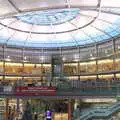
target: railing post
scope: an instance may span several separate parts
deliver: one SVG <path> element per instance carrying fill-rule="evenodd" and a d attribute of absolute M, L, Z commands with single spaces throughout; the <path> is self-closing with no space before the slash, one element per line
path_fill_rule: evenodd
<path fill-rule="evenodd" d="M 5 116 L 5 120 L 8 120 L 9 113 L 8 109 L 9 105 L 9 100 L 10 99 L 6 98 L 6 107 Z"/>
<path fill-rule="evenodd" d="M 20 99 L 18 98 L 16 99 L 17 105 L 17 114 L 19 112 L 20 108 L 19 103 L 20 105 Z"/>
<path fill-rule="evenodd" d="M 68 99 L 68 120 L 72 120 L 72 108 L 71 99 Z"/>

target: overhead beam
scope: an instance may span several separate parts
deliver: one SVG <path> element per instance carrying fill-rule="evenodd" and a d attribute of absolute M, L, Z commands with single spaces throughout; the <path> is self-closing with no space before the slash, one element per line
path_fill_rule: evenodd
<path fill-rule="evenodd" d="M 13 6 L 11 7 L 15 8 L 15 9 L 19 14 L 21 11 L 15 4 L 15 2 L 14 4 L 12 0 L 8 0 L 8 2 Z"/>
<path fill-rule="evenodd" d="M 101 10 L 101 13 L 105 13 L 109 14 L 118 15 L 119 17 L 120 13 L 117 13 L 110 11 Z M 100 10 L 95 10 L 98 11 Z"/>

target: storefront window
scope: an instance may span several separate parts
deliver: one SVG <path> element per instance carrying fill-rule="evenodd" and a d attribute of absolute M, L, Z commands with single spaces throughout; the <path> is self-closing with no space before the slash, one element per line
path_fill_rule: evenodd
<path fill-rule="evenodd" d="M 116 78 L 119 78 L 120 80 L 120 74 L 116 74 Z"/>
<path fill-rule="evenodd" d="M 42 69 L 42 71 L 43 75 L 51 73 L 52 69 L 51 64 L 43 64 Z"/>
<path fill-rule="evenodd" d="M 91 80 L 89 79 L 94 80 L 96 79 L 96 76 L 80 76 L 80 81 L 84 80 L 82 81 L 87 80 Z"/>
<path fill-rule="evenodd" d="M 77 72 L 78 70 L 78 64 L 76 63 L 71 63 L 69 64 L 64 64 L 64 74 L 73 75 L 79 73 Z"/>
<path fill-rule="evenodd" d="M 54 113 L 54 120 L 68 120 L 68 113 Z"/>
<path fill-rule="evenodd" d="M 29 64 L 25 63 L 24 66 L 24 73 L 29 74 L 33 74 L 34 73 L 35 65 L 36 64 Z"/>
<path fill-rule="evenodd" d="M 42 73 L 42 68 L 41 64 L 35 64 L 35 65 L 32 70 L 32 74 L 34 74 L 41 75 Z"/>
<path fill-rule="evenodd" d="M 115 70 L 120 70 L 120 59 L 115 59 Z"/>
<path fill-rule="evenodd" d="M 87 62 L 81 62 L 80 65 L 80 73 L 83 73 L 88 72 L 86 73 L 91 72 L 96 72 L 96 61 L 91 61 Z"/>
<path fill-rule="evenodd" d="M 0 73 L 3 73 L 4 71 L 3 66 L 3 62 L 0 62 Z"/>
<path fill-rule="evenodd" d="M 114 59 L 106 59 L 102 60 L 98 60 L 98 71 L 101 72 L 105 72 L 103 71 L 107 72 L 105 71 L 110 71 L 114 69 L 113 60 Z"/>
<path fill-rule="evenodd" d="M 99 75 L 98 78 L 101 79 L 109 80 L 113 78 L 115 76 L 112 74 L 108 75 Z"/>
<path fill-rule="evenodd" d="M 23 85 L 22 78 L 23 77 L 15 77 L 5 76 L 5 80 L 4 81 L 6 84 L 12 86 L 21 84 L 19 85 Z"/>
<path fill-rule="evenodd" d="M 40 86 L 42 84 L 41 79 L 41 77 L 24 77 L 25 85 L 28 86 Z"/>
<path fill-rule="evenodd" d="M 19 74 L 23 72 L 23 68 L 22 63 L 12 63 L 6 62 L 5 65 L 5 72 L 8 73 L 12 73 Z"/>

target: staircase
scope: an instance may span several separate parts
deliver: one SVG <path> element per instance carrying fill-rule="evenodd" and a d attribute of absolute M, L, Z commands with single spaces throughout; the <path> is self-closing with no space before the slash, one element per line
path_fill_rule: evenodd
<path fill-rule="evenodd" d="M 119 112 L 120 110 L 120 102 L 117 102 L 115 103 L 111 106 L 107 108 L 97 108 L 93 110 L 86 112 L 78 118 L 74 120 L 88 120 L 94 118 L 106 118 L 111 116 L 115 113 Z"/>

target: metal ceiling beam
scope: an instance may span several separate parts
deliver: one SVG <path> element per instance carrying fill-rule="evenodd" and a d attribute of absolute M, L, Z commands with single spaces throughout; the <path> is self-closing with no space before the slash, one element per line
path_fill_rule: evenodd
<path fill-rule="evenodd" d="M 29 31 L 21 30 L 17 28 L 13 28 L 9 26 L 5 25 L 1 23 L 0 24 L 1 25 L 5 27 L 9 27 L 7 28 L 21 32 L 29 33 L 34 34 L 57 34 L 69 32 L 72 32 L 85 27 L 93 23 L 98 17 L 100 13 L 101 7 L 101 0 L 99 0 L 99 2 L 97 6 L 96 6 L 99 11 L 97 15 L 95 15 L 97 16 L 92 19 L 94 20 L 92 20 L 86 24 L 78 28 L 74 29 L 66 30 L 67 31 L 53 32 L 33 32 Z M 11 0 L 8 1 L 12 2 L 10 3 L 14 5 Z"/>
<path fill-rule="evenodd" d="M 24 47 L 22 48 L 24 48 L 29 38 L 31 38 L 31 32 L 33 28 L 33 23 L 30 30 L 30 31 L 27 36 L 25 41 L 24 42 Z"/>
<path fill-rule="evenodd" d="M 116 15 L 118 15 L 119 17 L 120 13 L 110 12 L 112 11 L 106 11 L 101 9 L 101 12 L 104 13 Z M 98 11 L 100 10 L 95 10 Z"/>
<path fill-rule="evenodd" d="M 12 0 L 8 0 L 8 2 L 13 6 L 11 7 L 15 8 L 15 9 L 19 14 L 21 11 L 15 4 L 15 2 L 14 4 Z"/>
<path fill-rule="evenodd" d="M 18 22 L 18 20 L 17 19 L 13 21 L 6 25 L 8 26 L 13 24 L 14 23 Z M 0 27 L 0 31 L 4 29 L 4 27 L 3 25 L 1 29 Z"/>
<path fill-rule="evenodd" d="M 63 33 L 77 31 L 75 30 L 81 29 L 88 26 L 94 22 L 97 18 L 96 16 L 95 18 L 92 19 L 94 20 L 92 20 L 86 24 L 78 28 L 74 29 L 67 30 L 63 31 L 57 32 L 56 33 L 57 34 Z M 19 32 L 29 33 L 30 31 L 21 30 L 18 28 L 14 28 L 6 25 L 2 23 L 0 23 L 0 25 L 5 26 L 3 27 L 8 27 L 10 29 L 15 30 Z M 56 32 L 30 32 L 33 34 L 56 34 L 54 33 Z"/>
<path fill-rule="evenodd" d="M 16 30 L 12 35 L 10 35 L 8 39 L 7 38 L 6 42 L 7 44 L 9 40 L 13 37 L 14 37 L 15 33 L 16 35 Z M 8 30 L 8 29 L 7 28 L 7 30 Z"/>

